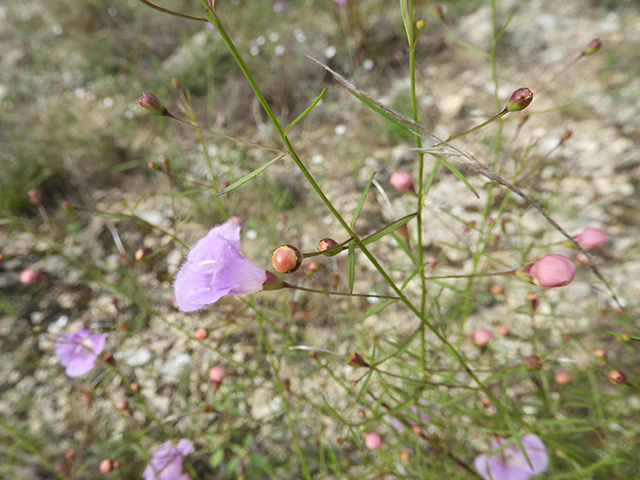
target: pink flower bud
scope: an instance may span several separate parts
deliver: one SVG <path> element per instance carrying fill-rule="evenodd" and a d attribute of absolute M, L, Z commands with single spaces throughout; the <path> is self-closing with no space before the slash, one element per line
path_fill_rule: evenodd
<path fill-rule="evenodd" d="M 296 271 L 302 266 L 303 257 L 300 251 L 295 247 L 291 245 L 282 245 L 273 252 L 272 259 L 272 265 L 277 272 L 288 274 Z"/>
<path fill-rule="evenodd" d="M 37 283 L 43 279 L 42 275 L 37 271 L 33 269 L 26 269 L 21 272 L 19 279 L 22 283 L 29 285 Z"/>
<path fill-rule="evenodd" d="M 370 449 L 373 450 L 377 449 L 381 447 L 383 443 L 383 440 L 380 434 L 374 432 L 370 432 L 365 435 L 365 446 Z"/>
<path fill-rule="evenodd" d="M 348 365 L 354 367 L 369 367 L 369 365 L 363 358 L 359 353 L 355 352 L 349 357 L 348 361 Z"/>
<path fill-rule="evenodd" d="M 339 253 L 342 249 L 331 250 L 340 245 L 336 241 L 330 238 L 325 238 L 320 240 L 318 246 L 318 251 L 322 252 L 326 252 L 325 255 L 329 256 L 333 256 Z"/>
<path fill-rule="evenodd" d="M 507 104 L 506 110 L 510 112 L 523 110 L 530 105 L 533 99 L 533 93 L 530 89 L 525 87 L 526 88 L 520 88 L 514 91 Z"/>
<path fill-rule="evenodd" d="M 41 194 L 39 190 L 37 189 L 32 189 L 28 192 L 28 196 L 31 202 L 35 204 L 39 204 L 41 201 Z"/>
<path fill-rule="evenodd" d="M 442 5 L 438 4 L 437 4 L 433 6 L 432 11 L 433 15 L 439 19 L 442 20 L 444 16 L 443 9 Z"/>
<path fill-rule="evenodd" d="M 508 336 L 510 332 L 508 328 L 504 325 L 499 325 L 496 329 L 499 335 L 502 336 Z"/>
<path fill-rule="evenodd" d="M 158 98 L 152 93 L 144 93 L 138 100 L 141 107 L 148 113 L 161 116 L 166 115 L 168 112 L 166 108 L 162 104 Z"/>
<path fill-rule="evenodd" d="M 579 247 L 585 250 L 588 250 L 600 247 L 606 243 L 609 239 L 609 235 L 604 231 L 600 229 L 588 227 L 590 228 L 587 228 L 579 234 L 573 237 L 573 238 Z"/>
<path fill-rule="evenodd" d="M 396 189 L 404 193 L 409 193 L 416 194 L 415 189 L 413 181 L 410 174 L 402 171 L 398 171 L 393 173 L 390 178 L 390 184 Z"/>
<path fill-rule="evenodd" d="M 479 329 L 472 334 L 471 337 L 472 340 L 476 345 L 483 346 L 489 343 L 493 337 L 493 334 L 489 331 L 485 329 Z"/>
<path fill-rule="evenodd" d="M 142 249 L 137 249 L 135 253 L 134 252 L 134 257 L 137 261 L 141 261 L 145 259 L 147 256 L 149 252 L 145 249 L 144 249 L 140 248 Z"/>
<path fill-rule="evenodd" d="M 99 471 L 104 474 L 109 473 L 112 469 L 112 462 L 111 460 L 107 458 L 102 460 L 99 466 Z"/>
<path fill-rule="evenodd" d="M 613 383 L 618 385 L 627 384 L 627 377 L 625 373 L 620 370 L 612 370 L 608 375 L 609 380 Z"/>
<path fill-rule="evenodd" d="M 552 254 L 544 257 L 532 264 L 524 267 L 518 272 L 524 275 L 520 278 L 524 278 L 528 275 L 531 283 L 544 288 L 550 288 L 564 286 L 571 282 L 575 276 L 576 270 L 575 264 L 568 258 L 564 256 L 556 254 Z"/>
<path fill-rule="evenodd" d="M 602 42 L 601 39 L 597 38 L 593 40 L 592 40 L 585 49 L 584 52 L 585 55 L 590 55 L 597 52 L 602 46 Z"/>
<path fill-rule="evenodd" d="M 231 215 L 227 220 L 227 222 L 231 222 L 234 223 L 239 226 L 242 226 L 242 220 L 239 216 Z M 226 188 L 225 186 L 224 188 Z"/>
<path fill-rule="evenodd" d="M 195 338 L 199 341 L 203 341 L 204 340 L 208 337 L 209 333 L 207 329 L 200 327 L 202 328 L 197 328 L 194 333 Z"/>
<path fill-rule="evenodd" d="M 74 206 L 68 201 L 65 201 L 61 202 L 61 208 L 66 211 L 70 211 L 74 210 Z"/>
<path fill-rule="evenodd" d="M 539 357 L 534 355 L 526 357 L 523 360 L 523 365 L 528 369 L 534 371 L 538 371 L 542 369 L 542 363 Z"/>
<path fill-rule="evenodd" d="M 554 378 L 555 382 L 561 385 L 565 385 L 569 383 L 571 381 L 571 377 L 568 373 L 563 371 L 560 371 L 555 373 Z"/>
<path fill-rule="evenodd" d="M 223 381 L 227 374 L 225 369 L 223 367 L 219 366 L 213 366 L 209 371 L 209 378 L 212 383 L 216 382 L 215 383 L 219 384 Z"/>
<path fill-rule="evenodd" d="M 312 261 L 306 265 L 305 270 L 305 275 L 311 275 L 317 271 L 319 267 L 319 266 L 318 262 Z"/>

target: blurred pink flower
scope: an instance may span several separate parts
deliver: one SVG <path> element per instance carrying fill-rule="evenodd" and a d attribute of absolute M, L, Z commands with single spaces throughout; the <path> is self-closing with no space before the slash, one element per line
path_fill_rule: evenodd
<path fill-rule="evenodd" d="M 576 270 L 576 266 L 572 260 L 562 255 L 554 254 L 550 254 L 538 260 L 532 264 L 527 265 L 520 268 L 514 272 L 518 277 L 530 283 L 546 288 L 552 288 L 566 285 L 572 281 L 575 276 Z"/>
<path fill-rule="evenodd" d="M 472 341 L 477 345 L 483 346 L 489 343 L 493 337 L 493 334 L 489 331 L 485 329 L 477 329 L 471 336 Z"/>
<path fill-rule="evenodd" d="M 178 308 L 183 312 L 194 312 L 214 303 L 225 295 L 239 295 L 257 292 L 263 290 L 265 282 L 271 279 L 266 272 L 241 255 L 238 251 L 240 244 L 240 226 L 230 221 L 214 228 L 191 249 L 185 262 L 177 273 L 174 284 L 175 297 Z"/>
<path fill-rule="evenodd" d="M 347 0 L 334 0 L 336 4 L 342 5 L 342 4 L 346 3 Z"/>
<path fill-rule="evenodd" d="M 606 243 L 609 239 L 609 235 L 603 230 L 589 227 L 587 228 L 579 234 L 573 237 L 573 238 L 580 248 L 587 250 L 600 247 Z"/>
<path fill-rule="evenodd" d="M 282 11 L 285 7 L 285 4 L 283 0 L 278 0 L 274 3 L 273 8 L 274 12 L 278 13 L 278 12 Z"/>
<path fill-rule="evenodd" d="M 414 184 L 410 174 L 408 172 L 398 171 L 392 174 L 389 181 L 392 186 L 396 189 L 402 192 L 407 193 L 416 193 Z"/>
<path fill-rule="evenodd" d="M 97 358 L 104 348 L 106 341 L 107 334 L 92 334 L 88 329 L 82 329 L 70 334 L 64 333 L 59 336 L 56 342 L 54 349 L 61 365 L 66 367 L 66 375 L 70 377 L 78 377 L 88 372 L 94 368 Z"/>
<path fill-rule="evenodd" d="M 143 473 L 144 480 L 190 480 L 191 476 L 187 473 L 183 473 L 183 466 L 182 461 L 185 456 L 193 452 L 195 449 L 192 441 L 187 439 L 181 439 L 176 442 L 169 441 L 164 442 L 152 456 L 150 461 Z"/>
<path fill-rule="evenodd" d="M 521 438 L 522 445 L 530 461 L 530 465 L 517 442 L 512 443 L 493 456 L 487 453 L 480 454 L 475 459 L 474 464 L 479 474 L 486 480 L 527 480 L 536 475 L 545 471 L 548 466 L 548 453 L 542 440 L 536 434 L 527 434 Z M 507 441 L 499 438 L 492 440 L 492 451 L 497 449 Z"/>

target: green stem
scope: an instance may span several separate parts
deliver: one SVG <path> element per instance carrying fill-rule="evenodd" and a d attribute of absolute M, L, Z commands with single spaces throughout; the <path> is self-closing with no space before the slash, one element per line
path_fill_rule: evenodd
<path fill-rule="evenodd" d="M 268 116 L 284 142 L 290 155 L 309 183 L 312 188 L 346 231 L 356 242 L 360 242 L 359 238 L 350 226 L 344 219 L 326 196 L 297 154 L 276 117 L 252 76 L 229 35 L 224 28 L 215 12 L 209 9 L 206 13 L 208 19 L 217 27 L 218 31 L 255 93 Z M 426 294 L 426 280 L 422 290 L 421 309 L 417 308 L 406 296 L 367 248 L 361 244 L 360 249 L 387 283 L 396 293 L 400 299 L 417 318 L 422 319 L 422 324 L 427 326 L 430 330 L 450 352 L 453 357 L 458 361 L 473 381 L 481 388 L 483 392 L 496 406 L 502 413 L 509 414 L 511 413 L 500 401 L 482 382 L 469 366 L 463 357 L 434 325 L 425 318 L 423 314 Z M 414 111 L 414 116 L 417 117 L 417 100 L 415 100 L 415 77 L 413 83 Z M 422 239 L 420 216 L 421 208 L 419 203 L 418 220 L 418 231 L 419 239 Z M 524 420 L 515 415 L 514 419 L 518 422 L 524 424 Z M 420 159 L 420 171 L 422 175 L 424 168 Z M 415 56 L 412 62 L 415 76 Z"/>

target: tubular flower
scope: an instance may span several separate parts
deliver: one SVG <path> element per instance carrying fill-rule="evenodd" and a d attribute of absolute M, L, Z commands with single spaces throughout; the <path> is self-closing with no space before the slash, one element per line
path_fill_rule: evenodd
<path fill-rule="evenodd" d="M 187 439 L 181 439 L 177 442 L 168 441 L 162 444 L 152 456 L 150 461 L 143 473 L 144 480 L 188 480 L 192 477 L 187 473 L 183 473 L 183 467 L 182 463 L 183 457 L 192 453 L 195 449 L 192 441 Z"/>
<path fill-rule="evenodd" d="M 545 471 L 548 466 L 548 453 L 542 440 L 536 434 L 527 434 L 520 439 L 526 453 L 526 458 L 517 442 L 512 443 L 493 456 L 487 453 L 480 454 L 475 459 L 474 464 L 479 474 L 486 480 L 528 480 L 533 476 Z M 492 449 L 495 450 L 505 443 L 505 439 L 492 439 Z"/>
<path fill-rule="evenodd" d="M 191 249 L 185 262 L 177 273 L 174 283 L 174 289 L 176 304 L 181 312 L 193 312 L 213 304 L 225 295 L 239 295 L 258 292 L 262 290 L 281 288 L 285 284 L 273 275 L 268 275 L 266 271 L 260 268 L 241 255 L 238 250 L 240 243 L 240 226 L 230 221 L 214 228 Z"/>
<path fill-rule="evenodd" d="M 92 334 L 88 329 L 82 329 L 70 334 L 64 333 L 59 336 L 56 342 L 54 349 L 61 365 L 66 367 L 66 375 L 70 377 L 78 377 L 88 372 L 94 368 L 97 358 L 104 348 L 106 340 L 107 334 Z"/>

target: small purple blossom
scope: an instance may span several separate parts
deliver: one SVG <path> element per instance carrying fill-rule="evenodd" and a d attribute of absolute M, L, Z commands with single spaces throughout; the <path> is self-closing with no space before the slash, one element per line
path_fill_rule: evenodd
<path fill-rule="evenodd" d="M 414 417 L 417 417 L 420 421 L 422 425 L 430 419 L 430 415 L 422 411 L 422 407 L 426 407 L 429 406 L 429 402 L 425 400 L 419 401 L 420 408 L 416 405 L 411 406 L 410 410 Z M 400 419 L 396 417 L 392 417 L 390 421 L 393 428 L 400 433 L 404 432 L 405 425 Z M 419 422 L 417 422 L 411 418 L 407 418 L 407 422 L 413 427 L 417 426 Z M 407 417 L 407 413 L 404 409 L 401 413 L 403 417 Z"/>
<path fill-rule="evenodd" d="M 334 0 L 335 3 L 339 5 L 345 4 L 347 0 Z"/>
<path fill-rule="evenodd" d="M 240 226 L 230 221 L 214 228 L 191 249 L 185 262 L 177 273 L 174 284 L 176 303 L 181 312 L 194 312 L 214 303 L 225 295 L 239 295 L 257 292 L 263 290 L 264 284 L 268 279 L 267 272 L 254 264 L 241 255 L 238 251 L 240 244 Z"/>
<path fill-rule="evenodd" d="M 55 352 L 61 365 L 66 367 L 66 375 L 70 377 L 78 377 L 88 372 L 94 368 L 97 358 L 104 348 L 106 341 L 107 334 L 92 334 L 88 329 L 81 329 L 72 334 L 62 333 L 58 338 L 55 345 Z"/>
<path fill-rule="evenodd" d="M 164 442 L 152 456 L 150 461 L 143 473 L 144 480 L 190 480 L 191 476 L 187 473 L 183 473 L 183 457 L 193 452 L 195 449 L 192 441 L 188 439 L 181 439 L 176 442 L 168 441 Z"/>
<path fill-rule="evenodd" d="M 527 480 L 536 475 L 545 471 L 548 466 L 548 452 L 543 442 L 536 434 L 527 434 L 521 438 L 522 445 L 530 461 L 530 465 L 517 442 L 512 443 L 502 449 L 498 454 L 491 456 L 487 453 L 480 454 L 475 459 L 474 464 L 479 474 L 486 480 Z M 492 439 L 492 449 L 495 450 L 505 443 L 505 439 Z"/>
<path fill-rule="evenodd" d="M 274 3 L 273 8 L 274 12 L 279 13 L 277 12 L 281 12 L 285 7 L 285 4 L 283 0 L 278 0 Z"/>

